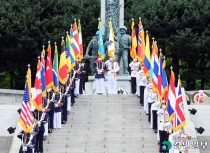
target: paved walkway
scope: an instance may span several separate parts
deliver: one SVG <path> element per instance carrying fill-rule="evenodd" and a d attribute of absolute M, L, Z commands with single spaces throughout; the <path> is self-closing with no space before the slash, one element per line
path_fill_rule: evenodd
<path fill-rule="evenodd" d="M 44 144 L 44 152 L 53 153 L 121 153 L 153 153 L 158 152 L 158 147 L 157 142 L 156 135 L 151 128 L 147 120 L 147 117 L 140 106 L 139 99 L 134 96 L 123 96 L 119 95 L 111 96 L 89 96 L 81 96 L 77 99 L 75 104 L 71 112 L 68 117 L 68 124 L 62 125 L 62 129 L 58 130 L 54 130 L 52 134 L 50 134 Z"/>

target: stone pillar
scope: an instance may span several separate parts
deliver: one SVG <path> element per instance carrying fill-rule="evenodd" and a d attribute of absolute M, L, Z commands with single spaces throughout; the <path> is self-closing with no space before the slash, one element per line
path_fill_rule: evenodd
<path fill-rule="evenodd" d="M 120 14 L 119 19 L 119 27 L 125 26 L 124 25 L 124 0 L 119 0 L 119 5 L 121 5 L 120 9 L 120 13 L 118 14 Z"/>
<path fill-rule="evenodd" d="M 106 4 L 109 2 L 113 2 L 114 4 L 114 1 L 116 2 L 115 3 L 118 2 L 119 2 L 119 6 L 118 7 L 120 8 L 116 8 L 116 10 L 119 9 L 118 20 L 119 27 L 123 26 L 124 24 L 124 0 L 108 0 L 101 0 L 101 7 L 100 16 L 102 24 L 102 25 L 105 25 L 107 19 L 106 18 L 106 12 L 107 14 L 106 9 Z M 104 26 L 102 27 L 102 31 L 104 34 Z"/>
<path fill-rule="evenodd" d="M 105 17 L 106 9 L 105 8 L 106 4 L 106 0 L 101 0 L 101 8 L 100 15 L 102 26 L 103 24 L 104 26 L 105 21 Z M 102 33 L 104 33 L 104 29 L 105 31 L 104 27 L 103 25 L 102 27 Z"/>

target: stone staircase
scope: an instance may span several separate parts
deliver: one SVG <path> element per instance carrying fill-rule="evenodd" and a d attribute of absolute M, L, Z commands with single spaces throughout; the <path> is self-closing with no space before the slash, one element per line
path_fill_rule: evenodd
<path fill-rule="evenodd" d="M 153 153 L 158 152 L 157 136 L 150 127 L 147 117 L 139 103 L 139 99 L 132 95 L 116 95 L 108 96 L 86 95 L 82 95 L 76 99 L 76 102 L 68 116 L 68 121 L 66 125 L 62 125 L 62 129 L 58 130 L 54 130 L 52 134 L 49 135 L 44 143 L 44 152 L 47 153 Z"/>

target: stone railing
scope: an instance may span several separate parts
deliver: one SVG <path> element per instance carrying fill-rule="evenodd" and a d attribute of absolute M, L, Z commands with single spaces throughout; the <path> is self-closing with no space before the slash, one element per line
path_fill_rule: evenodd
<path fill-rule="evenodd" d="M 18 90 L 4 89 L 0 89 L 0 105 L 7 104 L 5 105 L 19 104 L 21 103 L 23 99 L 23 95 L 24 91 L 22 90 Z"/>

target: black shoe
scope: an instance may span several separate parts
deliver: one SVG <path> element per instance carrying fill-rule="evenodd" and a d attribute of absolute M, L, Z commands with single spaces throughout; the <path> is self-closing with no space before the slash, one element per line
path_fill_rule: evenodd
<path fill-rule="evenodd" d="M 157 133 L 157 130 L 154 130 L 154 133 Z"/>
<path fill-rule="evenodd" d="M 52 129 L 48 129 L 48 133 L 52 133 Z"/>
<path fill-rule="evenodd" d="M 46 136 L 43 136 L 43 141 L 47 140 L 46 139 Z"/>
<path fill-rule="evenodd" d="M 62 124 L 66 124 L 66 121 L 62 121 L 61 125 Z"/>
<path fill-rule="evenodd" d="M 75 105 L 73 104 L 75 103 L 71 103 L 71 106 Z"/>

